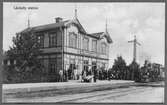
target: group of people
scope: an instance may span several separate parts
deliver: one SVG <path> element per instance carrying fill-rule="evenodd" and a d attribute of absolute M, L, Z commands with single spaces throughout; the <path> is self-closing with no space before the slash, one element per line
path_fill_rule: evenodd
<path fill-rule="evenodd" d="M 103 80 L 107 79 L 107 70 L 103 70 L 99 68 L 100 69 L 94 68 L 81 70 L 83 71 L 80 73 L 79 73 L 77 68 L 75 67 L 72 69 L 70 69 L 70 68 L 66 70 L 59 70 L 59 82 L 64 82 L 70 80 L 81 80 L 81 82 L 95 82 L 98 80 L 96 79 Z"/>
<path fill-rule="evenodd" d="M 78 80 L 79 79 L 79 75 L 78 74 L 77 75 L 78 71 L 75 67 L 72 71 L 72 69 L 64 70 L 60 69 L 62 70 L 59 70 L 59 82 L 65 82 L 69 80 Z"/>
<path fill-rule="evenodd" d="M 87 70 L 83 70 L 82 73 L 82 81 L 85 82 L 92 82 L 90 81 L 96 82 L 97 78 L 97 69 L 91 69 Z"/>

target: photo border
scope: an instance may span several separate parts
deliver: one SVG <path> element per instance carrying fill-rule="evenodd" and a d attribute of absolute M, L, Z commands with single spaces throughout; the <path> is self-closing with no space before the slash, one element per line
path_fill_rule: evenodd
<path fill-rule="evenodd" d="M 149 2 L 153 3 L 151 2 L 160 3 L 165 3 L 165 40 L 164 38 L 165 42 L 165 52 L 167 51 L 166 44 L 167 46 L 166 27 L 166 22 L 167 24 L 166 19 L 167 21 L 166 11 L 167 7 L 166 6 L 166 1 L 164 0 L 3 0 L 3 1 L 1 0 L 0 3 L 0 43 L 1 41 L 0 46 L 0 61 L 1 63 L 3 59 L 3 48 L 2 50 L 3 46 L 3 2 L 35 2 L 33 3 L 38 2 L 83 2 L 81 3 L 88 2 L 113 2 L 111 3 L 118 2 L 122 3 L 125 2 L 148 2 L 149 4 Z M 114 105 L 118 105 L 122 104 L 127 105 L 131 104 L 134 105 L 132 104 L 139 105 L 146 105 L 150 104 L 151 105 L 153 104 L 158 105 L 163 105 L 160 103 L 85 103 L 87 104 L 94 105 L 99 104 Z M 2 104 L 9 105 L 17 105 L 17 103 L 2 103 L 2 72 L 0 74 L 0 79 L 1 77 L 0 82 L 1 82 L 0 86 L 1 90 L 0 88 L 1 97 L 0 95 L 1 102 Z M 34 105 L 38 104 L 41 105 L 39 104 L 46 105 L 44 104 L 48 105 L 47 104 L 53 105 L 57 104 L 56 105 L 62 104 L 61 105 L 65 104 L 64 105 L 67 103 L 19 103 L 21 105 L 25 105 L 23 104 L 29 105 L 36 104 Z M 167 83 L 166 77 L 167 73 L 166 70 L 167 64 L 166 59 L 167 61 L 166 53 L 165 55 L 165 59 L 164 57 L 165 63 L 165 84 Z M 167 97 L 166 88 L 167 88 L 166 85 L 165 86 L 165 96 L 164 103 L 162 104 L 166 104 Z M 69 104 L 73 104 L 71 105 L 75 104 L 86 105 L 82 103 L 68 103 Z M 0 70 L 2 71 L 2 63 L 0 65 Z"/>

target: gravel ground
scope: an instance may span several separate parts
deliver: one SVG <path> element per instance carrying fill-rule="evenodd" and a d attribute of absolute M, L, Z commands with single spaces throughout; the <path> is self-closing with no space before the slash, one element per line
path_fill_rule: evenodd
<path fill-rule="evenodd" d="M 95 91 L 94 91 L 87 93 L 82 93 L 70 94 L 53 96 L 45 97 L 32 97 L 26 98 L 28 97 L 16 98 L 8 98 L 2 101 L 4 102 L 13 103 L 17 102 L 18 103 L 55 103 L 55 102 L 58 103 L 163 103 L 164 101 L 164 88 L 162 87 L 136 87 L 132 86 L 128 88 L 119 88 L 111 90 Z"/>

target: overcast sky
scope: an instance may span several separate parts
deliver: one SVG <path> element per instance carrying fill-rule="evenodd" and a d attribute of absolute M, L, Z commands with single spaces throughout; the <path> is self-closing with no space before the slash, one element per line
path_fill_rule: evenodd
<path fill-rule="evenodd" d="M 152 62 L 160 63 L 164 65 L 165 45 L 165 3 L 4 3 L 3 26 L 3 49 L 8 50 L 10 45 L 12 47 L 12 37 L 15 36 L 15 33 L 27 28 L 27 24 L 28 14 L 29 14 L 31 26 L 35 26 L 40 25 L 47 24 L 55 22 L 54 17 L 63 17 L 65 21 L 67 19 L 72 19 L 74 16 L 74 9 L 76 5 L 78 11 L 77 15 L 80 22 L 88 33 L 92 33 L 96 32 L 105 31 L 105 23 L 107 17 L 108 29 L 110 35 L 113 40 L 113 44 L 111 44 L 110 51 L 110 65 L 111 67 L 115 59 L 119 54 L 126 60 L 127 64 L 131 63 L 133 58 L 133 44 L 128 42 L 129 40 L 133 40 L 135 34 L 136 35 L 138 42 L 142 45 L 137 47 L 137 60 L 141 65 L 145 61 L 143 60 L 148 59 Z M 28 7 L 37 7 L 38 9 L 31 10 L 25 9 L 27 10 L 18 10 L 13 8 L 21 6 Z"/>

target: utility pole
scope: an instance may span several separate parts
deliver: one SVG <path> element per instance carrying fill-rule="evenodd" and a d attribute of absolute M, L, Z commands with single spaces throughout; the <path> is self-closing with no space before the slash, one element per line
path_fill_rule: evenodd
<path fill-rule="evenodd" d="M 134 46 L 133 51 L 133 62 L 137 63 L 136 62 L 136 54 L 137 50 L 136 52 L 137 48 L 137 44 L 140 45 L 142 45 L 137 41 L 136 36 L 134 36 L 134 40 L 128 41 L 128 43 L 133 43 L 133 48 Z M 133 70 L 131 75 L 131 79 L 134 80 L 134 75 L 135 67 L 133 65 Z"/>
<path fill-rule="evenodd" d="M 136 62 L 136 54 L 137 48 L 137 44 L 140 45 L 142 45 L 137 41 L 136 36 L 135 34 L 134 38 L 135 39 L 127 42 L 129 43 L 133 43 L 133 48 L 134 46 L 133 51 L 133 61 Z"/>
<path fill-rule="evenodd" d="M 30 28 L 30 14 L 28 14 L 28 16 L 27 27 Z"/>

